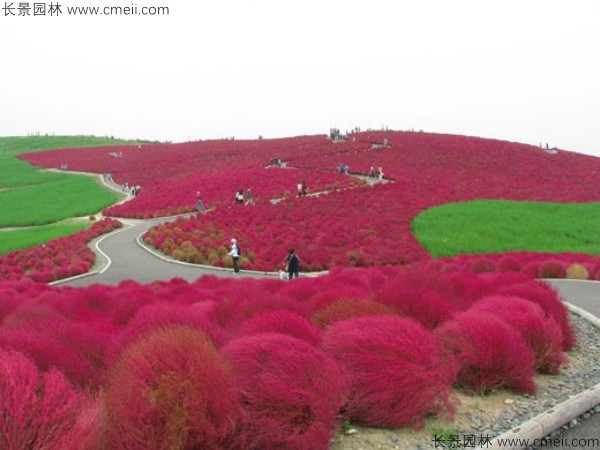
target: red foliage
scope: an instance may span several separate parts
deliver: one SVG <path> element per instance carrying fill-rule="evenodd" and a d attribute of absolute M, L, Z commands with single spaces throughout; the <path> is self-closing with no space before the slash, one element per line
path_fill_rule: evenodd
<path fill-rule="evenodd" d="M 48 370 L 54 367 L 59 369 L 74 383 L 80 386 L 97 386 L 103 378 L 105 341 L 102 336 L 87 328 L 58 317 L 53 317 L 45 319 L 32 320 L 8 330 L 4 329 L 0 336 L 0 347 L 13 349 L 26 354 L 32 358 L 40 369 Z"/>
<path fill-rule="evenodd" d="M 237 439 L 237 449 L 325 449 L 329 447 L 330 439 L 338 427 L 340 409 L 346 403 L 347 387 L 343 376 L 335 362 L 321 351 L 301 340 L 288 336 L 271 333 L 265 333 L 238 338 L 223 347 L 222 352 L 231 363 L 234 369 L 236 385 L 245 413 L 240 434 Z"/>
<path fill-rule="evenodd" d="M 144 336 L 127 347 L 111 370 L 106 398 L 108 413 L 107 435 L 109 448 L 155 449 L 174 448 L 189 448 L 220 449 L 226 446 L 232 438 L 239 415 L 239 405 L 233 386 L 233 379 L 230 369 L 208 338 L 200 332 L 184 326 L 168 326 Z"/>
<path fill-rule="evenodd" d="M 291 311 L 281 310 L 267 311 L 259 313 L 244 322 L 240 327 L 237 332 L 238 337 L 268 332 L 282 334 L 297 338 L 315 346 L 319 346 L 321 342 L 321 337 L 320 330 L 303 317 L 298 314 Z"/>
<path fill-rule="evenodd" d="M 360 299 L 355 300 L 350 299 L 346 300 L 339 300 L 328 304 L 314 313 L 311 320 L 321 328 L 326 328 L 339 321 L 357 317 L 387 315 L 395 315 L 399 312 L 390 307 L 372 300 Z"/>
<path fill-rule="evenodd" d="M 531 281 L 514 284 L 499 288 L 496 294 L 508 296 L 515 296 L 523 298 L 536 303 L 551 317 L 560 325 L 563 336 L 563 341 L 562 346 L 564 351 L 568 351 L 572 349 L 576 342 L 576 337 L 569 319 L 568 311 L 561 300 L 557 292 L 547 283 Z"/>
<path fill-rule="evenodd" d="M 543 309 L 537 304 L 518 297 L 490 296 L 479 300 L 470 310 L 487 313 L 501 319 L 506 323 L 521 333 L 527 344 L 533 349 L 535 356 L 534 369 L 541 373 L 559 374 L 561 364 L 567 361 L 562 351 L 562 344 L 563 338 L 561 329 L 557 322 L 551 317 L 546 315 Z"/>
<path fill-rule="evenodd" d="M 428 328 L 435 328 L 445 321 L 452 317 L 457 307 L 445 294 L 434 289 L 440 285 L 440 279 L 436 280 L 433 275 L 423 272 L 401 274 L 391 278 L 375 293 L 375 299 L 399 312 L 399 314 L 407 316 L 416 320 Z"/>
<path fill-rule="evenodd" d="M 155 302 L 140 309 L 118 337 L 112 341 L 109 353 L 109 360 L 112 361 L 118 356 L 125 347 L 143 335 L 150 334 L 166 326 L 173 325 L 184 325 L 201 332 L 208 337 L 216 345 L 222 344 L 225 339 L 221 330 L 207 318 L 206 314 L 201 309 L 190 306 L 177 305 L 177 303 Z"/>
<path fill-rule="evenodd" d="M 0 349 L 0 448 L 9 450 L 57 448 L 62 436 L 68 433 L 75 425 L 80 407 L 85 401 L 83 396 L 75 392 L 59 371 L 54 370 L 41 374 L 33 362 L 21 353 Z"/>
<path fill-rule="evenodd" d="M 436 330 L 437 335 L 458 365 L 458 383 L 462 386 L 477 393 L 483 393 L 490 390 L 502 388 L 507 388 L 516 392 L 535 393 L 536 387 L 533 378 L 535 373 L 533 368 L 535 358 L 532 349 L 528 346 L 520 333 L 493 315 L 476 311 L 467 311 L 456 316 Z"/>
<path fill-rule="evenodd" d="M 457 372 L 451 365 L 439 358 L 441 349 L 426 329 L 413 320 L 390 316 L 378 316 L 351 319 L 335 323 L 324 334 L 323 349 L 335 358 L 348 373 L 351 381 L 351 391 L 348 406 L 348 413 L 351 420 L 361 424 L 382 427 L 399 427 L 409 425 L 419 428 L 423 426 L 426 415 L 445 411 L 453 413 L 454 403 L 451 397 L 451 389 Z"/>
<path fill-rule="evenodd" d="M 558 261 L 554 260 L 551 260 L 542 262 L 538 269 L 538 278 L 565 278 L 566 270 L 564 266 Z"/>

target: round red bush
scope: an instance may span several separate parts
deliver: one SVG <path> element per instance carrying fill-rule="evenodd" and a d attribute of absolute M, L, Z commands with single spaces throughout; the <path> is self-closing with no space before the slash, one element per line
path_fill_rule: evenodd
<path fill-rule="evenodd" d="M 458 365 L 458 380 L 459 385 L 477 393 L 484 393 L 493 389 L 508 388 L 516 392 L 535 393 L 536 389 L 533 379 L 535 372 L 533 368 L 535 359 L 533 351 L 525 342 L 521 334 L 499 319 L 489 314 L 475 311 L 468 311 L 458 315 L 452 320 L 447 322 L 436 330 L 436 334 L 447 350 L 449 357 L 453 357 Z"/>
<path fill-rule="evenodd" d="M 551 317 L 546 315 L 542 308 L 537 304 L 518 297 L 490 296 L 479 300 L 470 310 L 487 313 L 501 319 L 520 333 L 524 337 L 525 341 L 532 349 L 535 355 L 534 369 L 541 373 L 559 374 L 560 366 L 567 361 L 562 351 L 562 344 L 563 338 L 561 329 L 557 322 Z"/>
<path fill-rule="evenodd" d="M 396 315 L 399 313 L 392 308 L 381 303 L 365 299 L 348 299 L 333 302 L 317 310 L 313 315 L 311 319 L 315 324 L 324 329 L 328 327 L 334 323 L 339 321 L 357 317 L 385 315 Z"/>
<path fill-rule="evenodd" d="M 168 326 L 143 336 L 126 348 L 110 372 L 106 401 L 108 412 L 107 434 L 109 448 L 155 449 L 186 448 L 220 449 L 228 445 L 233 436 L 239 413 L 239 404 L 233 385 L 233 379 L 229 366 L 217 351 L 210 339 L 199 331 L 183 326 Z"/>
<path fill-rule="evenodd" d="M 221 349 L 234 368 L 236 384 L 245 413 L 241 432 L 237 439 L 237 449 L 304 449 L 308 450 L 329 448 L 330 440 L 339 425 L 339 412 L 346 402 L 347 385 L 336 363 L 322 351 L 296 338 L 274 333 L 264 333 L 235 339 Z"/>
<path fill-rule="evenodd" d="M 539 281 L 530 281 L 526 282 L 512 284 L 498 289 L 496 293 L 500 295 L 520 297 L 538 304 L 545 312 L 549 316 L 553 317 L 560 326 L 563 334 L 563 341 L 562 346 L 564 351 L 568 351 L 572 349 L 576 342 L 576 337 L 570 321 L 567 309 L 561 300 L 556 290 L 547 283 Z"/>
<path fill-rule="evenodd" d="M 34 362 L 21 353 L 0 348 L 0 449 L 23 449 L 62 448 L 58 444 L 62 436 L 69 432 L 75 425 L 80 408 L 86 399 L 75 391 L 61 373 L 54 369 L 44 373 L 40 373 Z"/>
<path fill-rule="evenodd" d="M 454 402 L 450 395 L 456 372 L 452 365 L 440 358 L 441 349 L 428 330 L 414 320 L 391 316 L 378 316 L 351 319 L 335 323 L 323 335 L 323 349 L 333 356 L 349 375 L 351 384 L 348 412 L 350 420 L 366 425 L 380 427 L 400 427 L 408 425 L 422 428 L 426 416 L 431 413 L 454 412 Z"/>
<path fill-rule="evenodd" d="M 561 262 L 554 260 L 543 261 L 539 266 L 538 271 L 538 278 L 565 278 L 566 273 L 566 269 Z"/>
<path fill-rule="evenodd" d="M 283 334 L 297 338 L 305 341 L 312 345 L 317 346 L 321 344 L 321 334 L 319 329 L 305 318 L 291 311 L 280 310 L 268 311 L 257 314 L 243 323 L 237 333 L 238 337 L 268 332 Z"/>

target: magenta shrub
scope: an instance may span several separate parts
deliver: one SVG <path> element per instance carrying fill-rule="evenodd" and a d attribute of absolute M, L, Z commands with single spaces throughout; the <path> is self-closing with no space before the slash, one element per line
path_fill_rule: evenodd
<path fill-rule="evenodd" d="M 350 396 L 347 408 L 350 420 L 363 425 L 394 428 L 409 425 L 419 428 L 423 426 L 425 417 L 432 413 L 454 413 L 454 402 L 451 396 L 451 389 L 456 376 L 456 371 L 452 364 L 440 358 L 441 349 L 426 329 L 414 320 L 391 316 L 377 316 L 351 319 L 334 323 L 323 335 L 323 349 L 335 358 L 343 369 L 348 373 L 351 383 Z"/>
<path fill-rule="evenodd" d="M 533 378 L 535 357 L 533 351 L 526 343 L 522 335 L 499 318 L 494 315 L 477 311 L 467 311 L 456 316 L 436 330 L 436 334 L 447 350 L 449 358 L 453 358 L 458 366 L 458 385 L 476 393 L 484 393 L 491 390 L 505 388 L 518 392 L 533 394 L 537 391 Z"/>
<path fill-rule="evenodd" d="M 67 434 L 75 425 L 81 405 L 85 402 L 84 397 L 72 388 L 59 371 L 53 370 L 41 374 L 33 362 L 22 353 L 0 349 L 0 448 L 8 450 L 60 448 L 58 445 L 63 435 Z"/>
<path fill-rule="evenodd" d="M 222 352 L 233 366 L 237 389 L 244 412 L 241 431 L 236 441 L 236 449 L 328 449 L 331 438 L 340 426 L 340 409 L 346 404 L 347 384 L 336 363 L 320 350 L 301 340 L 289 336 L 272 333 L 264 333 L 243 337 L 233 341 L 223 347 Z"/>
<path fill-rule="evenodd" d="M 414 319 L 428 328 L 434 328 L 452 317 L 458 306 L 451 301 L 447 295 L 434 289 L 440 284 L 439 280 L 431 280 L 432 275 L 421 272 L 401 274 L 389 279 L 375 294 L 375 299 L 396 311 L 400 314 Z"/>
<path fill-rule="evenodd" d="M 305 318 L 294 312 L 285 310 L 275 310 L 262 312 L 255 315 L 243 323 L 239 328 L 236 335 L 238 337 L 268 332 L 282 334 L 297 338 L 317 347 L 321 342 L 321 334 L 319 329 Z"/>
<path fill-rule="evenodd" d="M 311 319 L 315 324 L 324 329 L 339 321 L 357 317 L 387 315 L 397 315 L 400 313 L 391 307 L 371 300 L 361 299 L 353 300 L 350 299 L 346 300 L 339 300 L 328 304 L 315 312 Z"/>
<path fill-rule="evenodd" d="M 212 323 L 201 309 L 190 306 L 164 302 L 160 301 L 147 305 L 140 309 L 118 336 L 112 340 L 109 351 L 109 360 L 114 361 L 125 347 L 143 335 L 150 334 L 166 326 L 173 325 L 184 325 L 201 332 L 209 338 L 216 345 L 221 345 L 224 341 L 223 333 L 218 326 Z"/>
<path fill-rule="evenodd" d="M 107 430 L 108 448 L 156 449 L 183 448 L 219 449 L 227 447 L 234 435 L 239 415 L 239 404 L 233 385 L 231 370 L 208 338 L 200 332 L 185 326 L 167 326 L 143 336 L 126 348 L 111 370 L 106 397 L 108 417 Z"/>
<path fill-rule="evenodd" d="M 489 272 L 494 272 L 496 269 L 494 265 L 490 259 L 483 257 L 479 257 L 470 262 L 469 262 L 466 268 L 469 271 L 473 273 L 478 274 Z"/>
<path fill-rule="evenodd" d="M 479 300 L 470 310 L 489 314 L 501 319 L 520 333 L 534 352 L 535 358 L 534 369 L 541 373 L 559 374 L 561 364 L 567 362 L 562 350 L 563 335 L 560 326 L 551 316 L 547 316 L 544 310 L 537 304 L 518 297 L 490 296 Z"/>
<path fill-rule="evenodd" d="M 559 297 L 558 293 L 548 283 L 532 281 L 525 282 L 508 285 L 497 290 L 497 294 L 508 296 L 517 296 L 533 302 L 537 304 L 543 309 L 545 313 L 551 317 L 560 325 L 563 336 L 563 340 L 562 347 L 564 351 L 568 351 L 572 349 L 576 342 L 576 337 L 569 318 L 568 311 Z"/>
<path fill-rule="evenodd" d="M 558 261 L 552 260 L 542 262 L 538 269 L 538 278 L 565 278 L 566 270 L 564 266 Z"/>

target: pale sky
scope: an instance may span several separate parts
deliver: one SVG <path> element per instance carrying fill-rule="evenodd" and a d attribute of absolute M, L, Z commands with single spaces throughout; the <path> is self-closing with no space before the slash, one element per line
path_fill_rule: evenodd
<path fill-rule="evenodd" d="M 600 156 L 600 1 L 596 0 L 368 0 L 278 0 L 58 0 L 62 14 L 54 16 L 18 16 L 19 0 L 12 2 L 16 16 L 5 16 L 7 9 L 0 9 L 0 136 L 40 133 L 112 135 L 116 137 L 179 141 L 234 136 L 238 138 L 275 137 L 325 133 L 334 125 L 343 131 L 356 126 L 405 130 L 410 129 L 485 137 L 535 144 L 543 143 L 574 151 Z M 169 16 L 88 16 L 67 14 L 67 6 L 130 7 L 169 6 Z M 0 7 L 11 3 L 0 0 Z"/>

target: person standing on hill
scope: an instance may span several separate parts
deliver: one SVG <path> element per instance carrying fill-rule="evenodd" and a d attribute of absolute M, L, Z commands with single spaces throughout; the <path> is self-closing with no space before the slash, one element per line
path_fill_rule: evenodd
<path fill-rule="evenodd" d="M 298 278 L 301 265 L 301 261 L 299 257 L 295 253 L 293 247 L 289 252 L 285 260 L 285 270 L 289 275 L 289 280 L 291 280 L 295 277 Z"/>
<path fill-rule="evenodd" d="M 206 211 L 204 207 L 201 199 L 201 195 L 200 191 L 197 191 L 196 194 L 196 211 L 201 213 L 205 213 Z"/>
<path fill-rule="evenodd" d="M 234 273 L 238 273 L 240 269 L 239 268 L 239 264 L 240 250 L 235 238 L 231 238 L 231 249 L 228 254 L 232 257 L 233 263 L 233 267 Z"/>
<path fill-rule="evenodd" d="M 245 192 L 246 197 L 246 201 L 245 205 L 249 205 L 254 203 L 253 199 L 253 195 L 250 187 L 247 187 L 246 194 Z"/>

